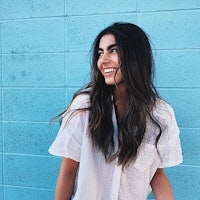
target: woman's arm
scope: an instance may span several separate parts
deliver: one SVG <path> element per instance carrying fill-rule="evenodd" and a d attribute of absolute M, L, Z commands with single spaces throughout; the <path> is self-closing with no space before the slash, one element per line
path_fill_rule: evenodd
<path fill-rule="evenodd" d="M 163 170 L 159 168 L 154 175 L 151 182 L 151 186 L 156 200 L 174 200 L 172 189 L 170 185 L 170 183 L 168 179 Z"/>
<path fill-rule="evenodd" d="M 73 191 L 74 184 L 79 163 L 71 159 L 65 158 L 62 159 L 62 160 L 60 169 L 56 186 L 55 196 L 55 200 L 70 200 L 72 195 Z"/>

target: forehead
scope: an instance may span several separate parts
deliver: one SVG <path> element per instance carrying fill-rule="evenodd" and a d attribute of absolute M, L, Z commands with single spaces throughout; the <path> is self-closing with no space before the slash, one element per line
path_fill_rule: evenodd
<path fill-rule="evenodd" d="M 103 38 L 101 38 L 99 43 L 99 47 L 102 47 L 100 48 L 106 47 L 110 45 L 117 43 L 116 42 L 115 38 L 113 34 L 107 34 L 105 35 L 101 37 Z"/>

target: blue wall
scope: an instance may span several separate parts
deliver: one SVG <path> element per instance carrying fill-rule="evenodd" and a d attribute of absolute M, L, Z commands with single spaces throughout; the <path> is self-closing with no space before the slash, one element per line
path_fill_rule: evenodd
<path fill-rule="evenodd" d="M 0 200 L 48 200 L 52 199 L 60 160 L 48 155 L 47 149 L 57 134 L 58 124 L 49 124 L 50 118 L 63 110 L 69 101 L 74 91 L 89 80 L 89 51 L 94 38 L 101 29 L 115 21 L 125 21 L 135 23 L 142 27 L 149 35 L 155 47 L 156 75 L 156 85 L 161 95 L 174 107 L 179 125 L 181 129 L 181 136 L 184 158 L 184 163 L 179 166 L 166 170 L 173 187 L 176 200 L 199 199 L 200 179 L 200 152 L 199 148 L 200 140 L 200 21 L 200 0 L 184 0 L 180 1 L 166 0 L 116 0 L 110 1 L 104 0 L 100 1 L 94 0 L 68 0 L 0 0 L 0 171 Z"/>

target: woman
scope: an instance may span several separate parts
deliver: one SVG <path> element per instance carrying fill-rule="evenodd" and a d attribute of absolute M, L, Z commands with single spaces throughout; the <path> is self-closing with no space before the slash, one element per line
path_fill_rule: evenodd
<path fill-rule="evenodd" d="M 63 157 L 57 183 L 55 197 L 56 200 L 70 200 L 74 192 L 74 200 L 145 200 L 152 189 L 156 199 L 161 200 L 173 200 L 173 194 L 169 182 L 163 171 L 163 167 L 168 167 L 176 165 L 182 162 L 182 158 L 179 135 L 179 131 L 173 110 L 165 101 L 160 98 L 153 84 L 153 61 L 151 47 L 148 38 L 142 29 L 133 24 L 127 23 L 115 23 L 102 31 L 96 38 L 93 45 L 93 50 L 91 82 L 84 88 L 78 91 L 74 96 L 70 105 L 66 111 L 62 113 L 61 118 L 62 122 L 60 130 L 55 140 L 49 150 L 51 154 Z"/>

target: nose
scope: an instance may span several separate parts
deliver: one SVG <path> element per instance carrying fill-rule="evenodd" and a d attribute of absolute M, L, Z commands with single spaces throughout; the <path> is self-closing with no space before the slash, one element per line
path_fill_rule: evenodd
<path fill-rule="evenodd" d="M 110 63 L 110 58 L 108 54 L 109 53 L 104 53 L 104 55 L 103 55 L 101 60 L 102 64 Z"/>

